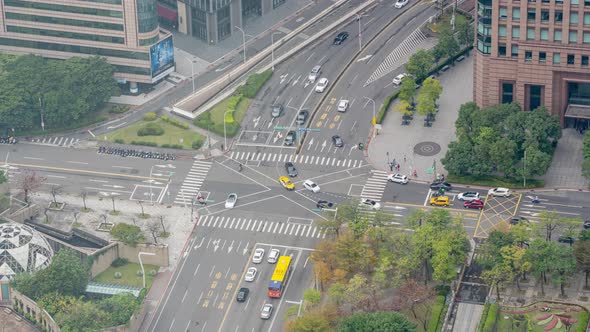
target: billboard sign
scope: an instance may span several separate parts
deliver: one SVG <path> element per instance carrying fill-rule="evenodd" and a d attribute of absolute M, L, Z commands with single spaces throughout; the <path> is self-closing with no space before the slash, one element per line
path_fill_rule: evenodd
<path fill-rule="evenodd" d="M 150 47 L 150 58 L 151 70 L 152 82 L 155 82 L 174 70 L 174 56 L 173 37 L 172 35 L 155 44 Z"/>

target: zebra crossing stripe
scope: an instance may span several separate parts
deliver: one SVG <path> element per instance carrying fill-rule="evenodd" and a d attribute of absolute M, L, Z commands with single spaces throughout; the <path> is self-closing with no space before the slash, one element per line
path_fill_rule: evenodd
<path fill-rule="evenodd" d="M 261 232 L 265 232 L 267 224 L 267 222 L 265 222 Z"/>
<path fill-rule="evenodd" d="M 285 225 L 285 223 L 281 223 L 280 230 L 279 228 L 279 233 L 282 233 L 282 231 Z"/>
<path fill-rule="evenodd" d="M 308 237 L 311 230 L 313 228 L 310 226 L 307 231 L 306 235 L 304 236 Z"/>
<path fill-rule="evenodd" d="M 259 232 L 260 232 L 261 226 L 262 228 L 263 224 L 266 224 L 266 221 L 262 222 L 264 221 L 261 221 L 256 231 Z"/>
<path fill-rule="evenodd" d="M 236 218 L 233 218 L 231 223 L 229 227 L 230 229 L 233 228 L 234 223 L 236 220 Z"/>
<path fill-rule="evenodd" d="M 249 219 L 246 227 L 246 230 L 248 230 L 250 226 L 252 219 Z"/>
<path fill-rule="evenodd" d="M 297 229 L 295 233 L 296 237 L 300 229 L 301 225 L 299 224 L 297 227 Z"/>
<path fill-rule="evenodd" d="M 315 236 L 317 229 L 317 227 L 315 227 L 311 236 L 313 238 Z"/>
<path fill-rule="evenodd" d="M 320 237 L 322 234 L 321 230 L 320 232 L 318 232 L 317 238 L 321 238 Z M 325 233 L 324 232 L 324 234 L 325 234 Z"/>
<path fill-rule="evenodd" d="M 325 239 L 326 235 L 325 231 L 322 236 L 322 239 Z"/>
<path fill-rule="evenodd" d="M 341 160 L 338 160 L 337 165 L 337 167 L 339 167 L 341 162 Z"/>
<path fill-rule="evenodd" d="M 229 216 L 225 223 L 223 227 L 223 228 L 227 228 L 228 223 L 229 224 L 230 219 Z"/>
<path fill-rule="evenodd" d="M 272 232 L 275 233 L 279 225 L 278 221 L 275 225 L 275 226 Z"/>

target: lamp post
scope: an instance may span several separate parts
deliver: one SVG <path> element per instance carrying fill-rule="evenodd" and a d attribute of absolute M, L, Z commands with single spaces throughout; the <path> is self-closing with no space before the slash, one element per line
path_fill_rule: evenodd
<path fill-rule="evenodd" d="M 138 254 L 138 258 L 140 265 L 142 273 L 143 281 L 143 288 L 146 288 L 145 272 L 143 264 L 141 258 L 141 256 L 155 256 L 155 253 L 143 252 L 139 252 Z"/>
<path fill-rule="evenodd" d="M 523 188 L 526 188 L 526 148 L 524 152 L 523 167 Z"/>
<path fill-rule="evenodd" d="M 45 126 L 43 114 L 43 108 L 42 101 L 41 97 L 39 97 L 40 107 L 41 124 L 41 126 L 43 131 L 45 130 Z"/>
<path fill-rule="evenodd" d="M 372 102 L 373 109 L 372 122 L 373 126 L 375 126 L 376 122 L 376 113 L 375 115 L 376 109 L 376 105 L 375 101 L 371 98 L 365 96 L 364 98 L 371 102 Z"/>
<path fill-rule="evenodd" d="M 274 35 L 279 33 L 281 32 L 275 32 L 271 33 L 271 66 L 273 73 L 275 68 L 274 65 Z"/>
<path fill-rule="evenodd" d="M 246 46 L 245 39 L 246 35 L 244 30 L 241 28 L 237 26 L 235 26 L 235 28 L 241 31 L 243 35 L 243 61 L 245 64 L 246 60 Z"/>
<path fill-rule="evenodd" d="M 355 14 L 357 17 L 359 33 L 358 32 L 359 48 L 359 53 L 362 49 L 362 35 L 361 18 L 362 16 L 358 14 Z"/>
<path fill-rule="evenodd" d="M 226 128 L 226 114 L 231 111 L 234 111 L 230 109 L 229 109 L 224 112 L 224 117 L 223 121 L 224 127 L 224 147 L 223 151 L 226 151 L 227 147 L 227 143 Z"/>
<path fill-rule="evenodd" d="M 191 73 L 192 87 L 193 95 L 195 92 L 195 81 L 194 64 L 195 63 L 194 59 L 192 60 L 188 57 L 184 55 L 182 55 L 185 59 L 191 63 Z"/>

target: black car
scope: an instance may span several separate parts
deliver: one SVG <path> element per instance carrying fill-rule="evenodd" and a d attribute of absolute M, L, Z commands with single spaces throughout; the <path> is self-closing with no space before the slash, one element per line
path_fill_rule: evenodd
<path fill-rule="evenodd" d="M 334 40 L 334 45 L 339 45 L 343 43 L 349 36 L 349 33 L 345 31 L 338 34 Z"/>
<path fill-rule="evenodd" d="M 286 162 L 285 164 L 285 168 L 287 172 L 287 174 L 291 177 L 295 177 L 298 175 L 298 171 L 297 170 L 292 162 Z"/>
<path fill-rule="evenodd" d="M 289 131 L 286 136 L 284 141 L 284 145 L 289 146 L 293 145 L 296 139 L 296 132 L 294 131 Z"/>
<path fill-rule="evenodd" d="M 318 209 L 319 208 L 323 209 L 326 208 L 331 208 L 335 205 L 331 202 L 323 200 L 319 200 L 316 205 Z"/>
<path fill-rule="evenodd" d="M 439 181 L 431 183 L 430 188 L 430 189 L 434 190 L 438 190 L 443 189 L 446 191 L 448 191 L 452 190 L 452 186 L 450 183 L 443 181 Z"/>
<path fill-rule="evenodd" d="M 299 125 L 304 125 L 309 115 L 309 113 L 307 110 L 303 110 L 299 112 L 296 119 L 296 123 Z"/>
<path fill-rule="evenodd" d="M 590 220 L 586 221 L 584 221 L 583 228 L 586 229 L 590 229 Z"/>
<path fill-rule="evenodd" d="M 249 289 L 244 287 L 242 288 L 240 288 L 238 293 L 237 296 L 236 300 L 239 302 L 245 302 L 247 298 L 249 293 Z"/>
<path fill-rule="evenodd" d="M 558 242 L 562 243 L 566 243 L 570 244 L 570 245 L 574 243 L 574 238 L 569 236 L 561 236 L 558 238 Z"/>
<path fill-rule="evenodd" d="M 520 216 L 514 216 L 516 217 L 512 217 L 510 221 L 510 224 L 515 225 L 520 224 L 518 223 L 528 222 L 528 219 L 524 217 Z"/>
<path fill-rule="evenodd" d="M 344 145 L 343 141 L 341 137 L 337 135 L 333 135 L 335 136 L 332 136 L 332 139 L 334 146 L 339 147 L 343 147 Z"/>

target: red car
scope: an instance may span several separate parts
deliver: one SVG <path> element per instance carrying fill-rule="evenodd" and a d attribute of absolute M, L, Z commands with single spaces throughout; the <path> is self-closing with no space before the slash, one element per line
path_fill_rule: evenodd
<path fill-rule="evenodd" d="M 464 204 L 464 208 L 477 209 L 483 209 L 484 205 L 483 201 L 476 199 L 477 200 L 467 201 Z"/>

